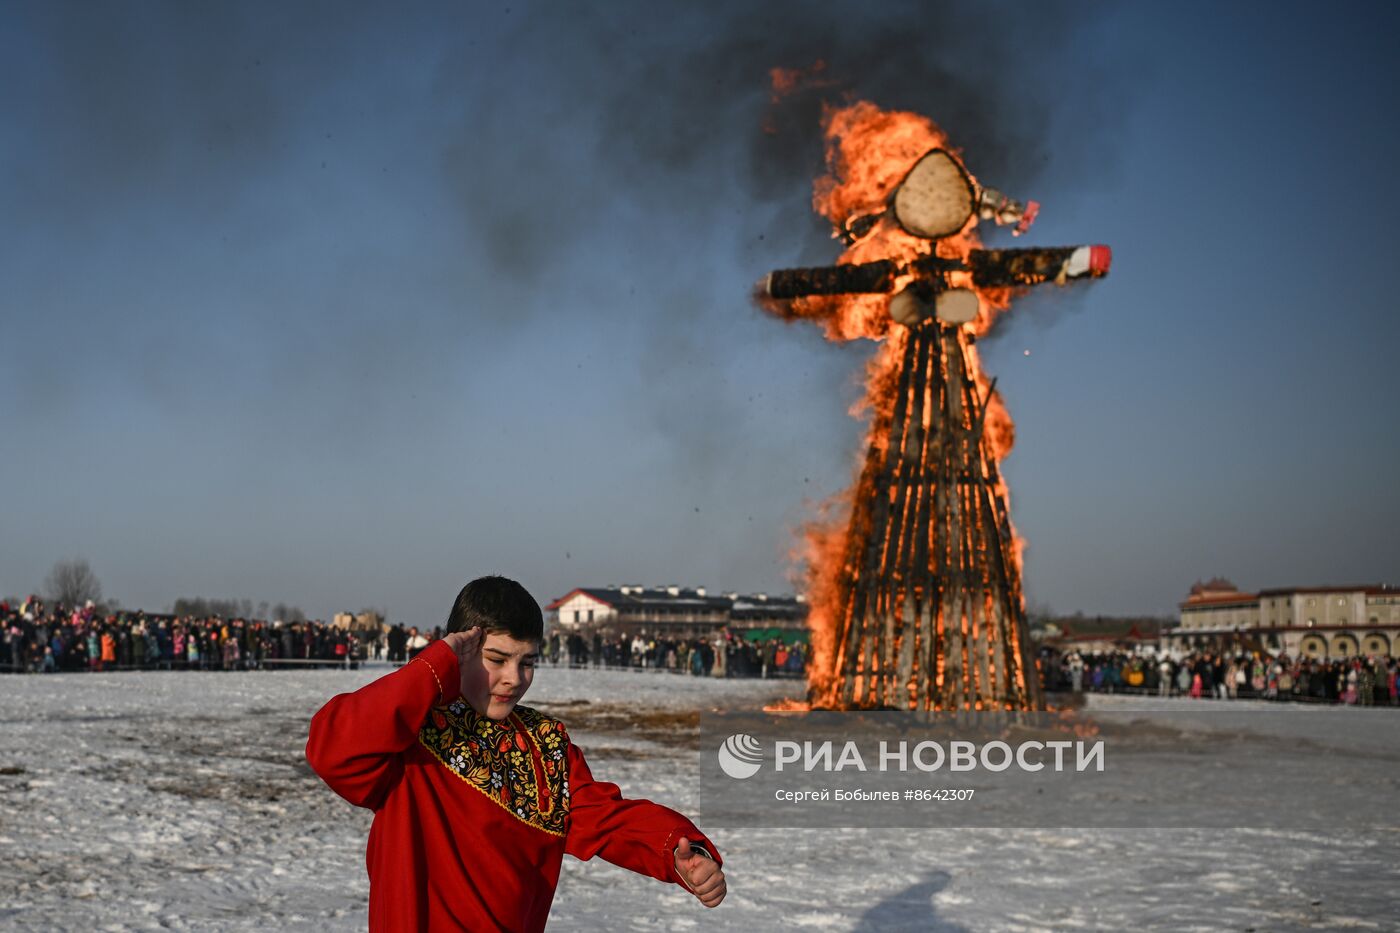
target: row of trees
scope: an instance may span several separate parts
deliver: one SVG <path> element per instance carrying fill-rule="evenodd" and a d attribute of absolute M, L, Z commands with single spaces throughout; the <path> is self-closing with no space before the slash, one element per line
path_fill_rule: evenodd
<path fill-rule="evenodd" d="M 56 561 L 46 578 L 44 585 L 44 595 L 52 602 L 70 606 L 82 606 L 90 600 L 104 613 L 117 612 L 121 607 L 117 600 L 110 598 L 104 601 L 101 582 L 85 558 Z M 283 603 L 269 604 L 268 600 L 255 603 L 248 599 L 212 599 L 201 597 L 177 598 L 171 611 L 176 615 L 206 618 L 211 617 L 277 620 L 288 622 L 307 622 L 307 616 L 299 607 Z M 18 604 L 20 600 L 12 599 L 12 604 Z"/>
<path fill-rule="evenodd" d="M 209 599 L 201 597 L 176 599 L 172 610 L 173 614 L 181 616 L 212 617 L 275 620 L 287 622 L 307 622 L 307 617 L 299 607 L 279 602 L 271 605 L 265 600 L 255 604 L 249 599 Z"/>

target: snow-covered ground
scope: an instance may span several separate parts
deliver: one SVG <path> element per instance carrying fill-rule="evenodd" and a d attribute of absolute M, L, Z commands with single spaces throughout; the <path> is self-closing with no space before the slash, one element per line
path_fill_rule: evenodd
<path fill-rule="evenodd" d="M 334 796 L 306 767 L 302 754 L 309 717 L 325 699 L 385 673 L 383 667 L 357 671 L 288 671 L 234 674 L 148 673 L 0 677 L 0 930 L 352 930 L 365 928 L 368 889 L 362 853 L 371 816 Z M 724 830 L 713 833 L 727 860 L 730 895 L 718 909 L 706 912 L 686 893 L 603 863 L 566 859 L 550 930 L 780 930 L 867 931 L 1400 929 L 1400 832 L 1348 830 L 1330 834 L 1290 831 L 1288 815 L 1308 800 L 1279 800 L 1274 824 L 1246 830 Z M 545 670 L 540 671 L 527 702 L 563 717 L 599 776 L 684 811 L 695 807 L 693 730 L 696 710 L 753 708 L 803 688 L 794 682 L 720 681 L 652 673 Z M 1394 827 L 1396 798 L 1377 799 Z M 1328 768 L 1335 763 L 1307 757 L 1298 766 Z"/>

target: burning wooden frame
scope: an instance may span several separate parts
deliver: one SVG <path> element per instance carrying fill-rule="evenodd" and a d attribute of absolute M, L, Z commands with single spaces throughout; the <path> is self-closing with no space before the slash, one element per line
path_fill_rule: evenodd
<path fill-rule="evenodd" d="M 973 344 L 981 290 L 1016 288 L 1106 276 L 1112 255 L 1104 245 L 1000 250 L 971 248 L 952 259 L 925 248 L 907 260 L 886 259 L 770 272 L 760 288 L 766 298 L 782 302 L 814 296 L 890 294 L 889 311 L 896 325 L 884 338 L 903 345 L 893 393 L 876 404 L 869 446 L 838 555 L 833 554 L 822 617 L 831 630 L 810 679 L 810 700 L 814 706 L 913 709 L 1038 709 L 1044 705 L 1025 617 L 1018 542 L 1011 525 L 1006 488 L 985 428 L 995 380 L 982 392 Z M 967 234 L 979 216 L 1025 228 L 1037 211 L 978 185 L 943 148 L 925 152 L 888 197 L 886 209 L 845 220 L 838 228 L 842 238 L 858 244 L 891 213 L 903 235 L 931 239 Z"/>

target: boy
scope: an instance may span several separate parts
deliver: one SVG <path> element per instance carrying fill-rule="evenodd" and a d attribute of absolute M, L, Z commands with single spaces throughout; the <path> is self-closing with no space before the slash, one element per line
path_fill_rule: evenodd
<path fill-rule="evenodd" d="M 375 810 L 366 856 L 370 879 L 369 928 L 374 931 L 405 930 L 539 931 L 545 928 L 564 853 L 586 860 L 596 855 L 625 868 L 686 887 L 707 907 L 715 907 L 727 893 L 720 858 L 712 844 L 681 814 L 647 800 L 623 800 L 616 785 L 597 781 L 560 721 L 518 704 L 532 682 L 544 626 L 539 606 L 519 583 L 497 576 L 473 580 L 457 595 L 443 639 L 430 645 L 404 667 L 352 693 L 335 696 L 313 718 L 306 754 L 312 767 L 332 789 L 353 804 Z"/>

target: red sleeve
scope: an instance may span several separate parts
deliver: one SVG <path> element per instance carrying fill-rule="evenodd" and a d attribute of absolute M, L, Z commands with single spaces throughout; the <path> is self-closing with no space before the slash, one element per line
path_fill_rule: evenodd
<path fill-rule="evenodd" d="M 408 664 L 354 692 L 333 697 L 312 719 L 306 753 L 311 768 L 338 794 L 357 806 L 378 809 L 402 772 L 402 753 L 414 744 L 422 724 L 432 707 L 454 701 L 460 696 L 460 674 L 455 652 L 440 640 L 427 647 Z"/>
<path fill-rule="evenodd" d="M 686 817 L 677 812 L 648 800 L 623 798 L 617 784 L 595 781 L 579 747 L 570 743 L 568 750 L 570 801 L 570 822 L 566 842 L 566 852 L 583 861 L 597 855 L 614 864 L 651 877 L 685 886 L 675 868 L 674 850 L 682 836 L 688 837 L 692 845 L 703 848 L 716 862 L 723 864 L 718 850 Z"/>

